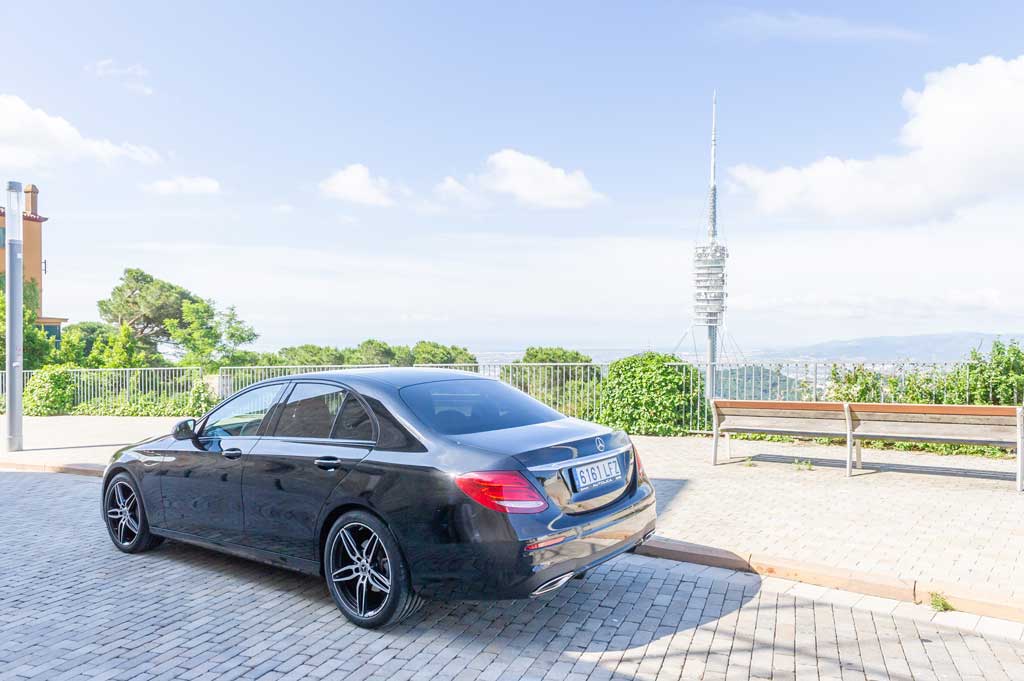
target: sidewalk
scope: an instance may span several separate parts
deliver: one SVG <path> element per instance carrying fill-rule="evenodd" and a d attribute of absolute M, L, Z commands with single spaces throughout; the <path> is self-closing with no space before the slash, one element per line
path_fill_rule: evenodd
<path fill-rule="evenodd" d="M 699 437 L 635 437 L 635 441 L 658 492 L 658 537 L 643 549 L 647 554 L 799 581 L 818 587 L 853 591 L 894 604 L 901 602 L 928 602 L 932 593 L 942 593 L 959 612 L 1024 622 L 1024 495 L 1013 491 L 1014 461 L 864 449 L 864 469 L 846 479 L 844 448 L 808 444 L 738 441 L 733 443 L 733 463 L 710 466 L 710 439 Z M 169 431 L 176 418 L 51 417 L 25 419 L 25 452 L 0 455 L 0 468 L 100 475 L 111 455 L 123 445 Z M 811 470 L 793 465 L 794 459 L 813 462 Z"/>
<path fill-rule="evenodd" d="M 892 598 L 928 603 L 932 593 L 942 593 L 957 609 L 1024 622 L 1024 496 L 1014 492 L 1014 461 L 864 449 L 864 469 L 845 477 L 845 448 L 800 443 L 734 441 L 733 462 L 715 467 L 710 464 L 710 439 L 695 437 L 673 438 L 636 437 L 635 442 L 659 493 L 659 537 L 670 540 L 652 554 L 678 558 Z M 811 461 L 813 469 L 795 466 L 793 460 Z"/>
<path fill-rule="evenodd" d="M 100 475 L 113 454 L 123 446 L 166 432 L 181 418 L 173 417 L 103 417 L 56 416 L 52 417 L 24 417 L 24 451 L 14 453 L 0 452 L 0 468 L 11 470 L 32 470 Z M 6 444 L 6 426 L 0 418 L 0 448 Z"/>

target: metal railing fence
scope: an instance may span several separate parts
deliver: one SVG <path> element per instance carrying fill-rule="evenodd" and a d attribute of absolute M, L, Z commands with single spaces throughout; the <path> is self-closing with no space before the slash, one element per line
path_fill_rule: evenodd
<path fill-rule="evenodd" d="M 806 361 L 733 363 L 716 365 L 714 373 L 715 397 L 730 399 L 742 399 L 1020 405 L 1024 399 L 1024 371 L 998 374 L 992 368 L 970 362 L 954 363 L 883 362 L 862 363 Z M 505 381 L 565 414 L 591 420 L 600 420 L 605 406 L 605 393 L 611 364 L 577 363 L 548 364 L 507 362 L 499 363 L 420 365 L 460 370 Z M 170 399 L 188 394 L 204 377 L 198 366 L 121 369 L 72 369 L 76 406 L 88 402 L 118 403 Z M 668 364 L 681 374 L 674 387 L 682 393 L 680 421 L 688 432 L 708 432 L 711 422 L 710 406 L 704 396 L 708 370 L 706 364 L 679 362 Z M 221 368 L 218 377 L 218 395 L 223 398 L 260 380 L 303 373 L 380 366 L 384 365 L 347 365 L 339 366 L 258 366 Z M 0 371 L 0 396 L 6 393 L 6 375 Z M 27 386 L 34 372 L 26 371 L 24 377 Z"/>
<path fill-rule="evenodd" d="M 1020 404 L 1024 396 L 1024 376 L 994 378 L 975 369 L 968 363 L 874 362 L 870 363 L 790 361 L 718 364 L 714 372 L 715 397 L 726 399 L 742 399 L 934 403 L 955 404 Z M 603 396 L 611 365 L 599 363 L 571 363 L 549 364 L 508 362 L 498 363 L 416 365 L 460 370 L 505 381 L 565 414 L 590 420 L 600 420 L 604 404 Z M 678 362 L 669 365 L 681 373 L 675 388 L 682 393 L 680 421 L 687 432 L 709 432 L 712 420 L 710 406 L 704 396 L 708 373 L 706 364 Z M 297 373 L 353 368 L 349 366 L 307 366 L 303 367 L 229 367 L 221 369 L 219 382 L 222 398 L 258 380 Z"/>
<path fill-rule="evenodd" d="M 195 385 L 203 382 L 203 370 L 199 367 L 149 367 L 151 368 L 71 369 L 70 373 L 75 386 L 74 405 L 101 401 L 105 403 L 121 402 L 131 403 L 144 398 L 154 400 L 170 399 L 189 394 Z M 6 372 L 0 370 L 0 393 L 5 399 L 7 386 Z M 28 386 L 35 371 L 24 371 L 24 385 Z"/>

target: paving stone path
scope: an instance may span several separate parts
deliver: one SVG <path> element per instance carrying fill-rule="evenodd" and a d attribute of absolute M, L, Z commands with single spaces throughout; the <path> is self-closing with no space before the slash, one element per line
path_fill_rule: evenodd
<path fill-rule="evenodd" d="M 349 625 L 335 608 L 320 580 L 174 543 L 147 554 L 127 557 L 110 546 L 99 515 L 100 480 L 59 474 L 0 472 L 0 671 L 0 679 L 264 679 L 499 680 L 722 679 L 1024 679 L 1024 644 L 843 605 L 842 598 L 822 599 L 801 597 L 800 585 L 717 569 L 636 556 L 618 558 L 555 594 L 537 600 L 430 604 L 408 621 L 388 631 L 365 631 Z"/>
<path fill-rule="evenodd" d="M 946 456 L 864 448 L 864 468 L 848 479 L 845 474 L 845 447 L 758 441 L 734 441 L 734 463 L 711 467 L 709 437 L 635 437 L 643 460 L 658 490 L 658 535 L 737 552 L 765 555 L 908 579 L 934 580 L 992 592 L 1024 603 L 1024 496 L 1014 490 L 1014 460 L 961 456 Z M 813 461 L 813 469 L 793 465 L 794 459 Z"/>

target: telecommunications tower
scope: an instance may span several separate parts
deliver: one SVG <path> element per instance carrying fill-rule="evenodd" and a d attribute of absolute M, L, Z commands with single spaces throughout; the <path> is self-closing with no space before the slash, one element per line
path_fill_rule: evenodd
<path fill-rule="evenodd" d="M 716 93 L 713 97 L 712 116 L 710 180 L 707 233 L 707 241 L 694 247 L 694 326 L 707 327 L 707 368 L 705 384 L 706 395 L 709 400 L 714 398 L 716 393 L 716 372 L 718 357 L 718 330 L 723 325 L 726 302 L 726 281 L 725 266 L 729 251 L 717 239 L 716 149 Z"/>

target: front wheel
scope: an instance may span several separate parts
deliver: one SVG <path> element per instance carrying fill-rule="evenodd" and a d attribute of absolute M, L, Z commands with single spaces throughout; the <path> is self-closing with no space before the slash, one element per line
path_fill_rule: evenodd
<path fill-rule="evenodd" d="M 141 496 L 132 478 L 127 473 L 121 472 L 113 477 L 105 490 L 103 502 L 104 517 L 109 536 L 118 549 L 127 553 L 137 553 L 154 548 L 162 542 L 162 538 L 154 535 L 150 531 Z"/>
<path fill-rule="evenodd" d="M 365 511 L 351 511 L 336 519 L 325 544 L 324 569 L 327 586 L 338 607 L 351 622 L 363 628 L 377 628 L 397 623 L 416 611 L 422 603 L 422 599 L 413 592 L 408 569 L 396 540 L 388 528 L 379 518 Z"/>

